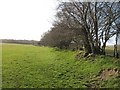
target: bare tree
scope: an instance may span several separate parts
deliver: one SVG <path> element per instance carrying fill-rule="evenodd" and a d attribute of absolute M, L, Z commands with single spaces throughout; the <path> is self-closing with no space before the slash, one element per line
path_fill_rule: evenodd
<path fill-rule="evenodd" d="M 51 30 L 46 33 L 42 38 L 40 42 L 41 44 L 46 46 L 57 47 L 61 49 L 65 49 L 69 48 L 69 46 L 71 42 L 71 41 L 75 41 L 77 44 L 79 39 L 80 41 L 79 34 L 78 30 L 74 30 L 74 28 L 70 28 L 69 26 L 62 22 L 55 22 L 53 26 L 53 28 L 51 28 Z"/>
<path fill-rule="evenodd" d="M 65 19 L 68 20 L 68 24 L 72 27 L 76 28 L 77 26 L 77 29 L 81 30 L 81 34 L 80 34 L 82 37 L 86 53 L 90 53 L 92 52 L 94 54 L 101 54 L 101 53 L 105 54 L 105 50 L 106 44 L 109 39 L 116 34 L 115 26 L 114 24 L 118 19 L 120 16 L 120 9 L 118 8 L 120 5 L 120 3 L 108 2 L 99 2 L 101 3 L 95 2 L 81 2 L 77 1 L 79 2 L 73 1 L 67 2 L 62 2 L 59 7 L 60 19 L 63 20 L 61 19 Z M 69 21 L 73 22 L 70 25 Z"/>

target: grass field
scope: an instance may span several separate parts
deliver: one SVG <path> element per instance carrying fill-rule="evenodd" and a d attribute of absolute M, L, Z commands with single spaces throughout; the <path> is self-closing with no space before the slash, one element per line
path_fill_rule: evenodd
<path fill-rule="evenodd" d="M 75 60 L 75 56 L 77 52 L 78 53 L 77 51 L 73 52 L 74 51 L 60 50 L 56 51 L 56 49 L 52 48 L 45 47 L 41 47 L 29 45 L 7 44 L 3 44 L 2 55 L 2 80 L 3 80 L 2 85 L 3 88 L 72 88 L 86 88 L 88 84 L 92 82 L 90 81 L 97 78 L 96 77 L 102 69 L 111 68 L 116 68 L 120 69 L 118 61 L 118 59 L 106 56 L 98 56 L 95 58 L 90 58 L 95 60 L 89 60 L 83 59 L 79 60 Z M 110 78 L 110 79 L 103 81 L 99 81 L 99 87 L 112 88 L 120 87 L 119 86 L 119 79 L 117 78 Z"/>
<path fill-rule="evenodd" d="M 114 46 L 112 45 L 108 45 L 106 48 L 106 54 L 109 55 L 114 56 Z M 120 56 L 120 45 L 118 45 L 117 49 L 118 47 L 118 52 Z"/>

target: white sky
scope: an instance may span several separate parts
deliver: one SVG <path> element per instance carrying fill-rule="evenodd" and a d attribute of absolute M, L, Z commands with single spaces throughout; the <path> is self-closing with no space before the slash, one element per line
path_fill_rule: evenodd
<path fill-rule="evenodd" d="M 0 0 L 0 39 L 17 39 L 36 40 L 40 40 L 41 36 L 45 32 L 49 30 L 52 25 L 53 19 L 54 21 L 54 16 L 56 12 L 57 2 L 58 4 L 57 0 Z M 108 46 L 110 44 L 114 44 L 114 38 L 113 38 L 107 42 Z"/>
<path fill-rule="evenodd" d="M 114 37 L 110 38 L 106 44 L 109 45 L 115 45 L 115 37 L 117 36 L 112 36 Z"/>
<path fill-rule="evenodd" d="M 54 19 L 55 11 L 57 4 L 57 0 L 0 0 L 0 39 L 19 39 L 36 40 L 40 40 L 41 35 L 45 32 L 49 30 L 52 25 L 52 23 Z"/>

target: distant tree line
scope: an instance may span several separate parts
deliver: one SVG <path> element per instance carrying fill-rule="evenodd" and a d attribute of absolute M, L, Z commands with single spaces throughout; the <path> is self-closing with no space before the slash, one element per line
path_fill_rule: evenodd
<path fill-rule="evenodd" d="M 71 49 L 69 48 L 74 49 L 75 49 L 75 47 L 71 47 L 71 44 L 75 44 L 79 49 L 79 46 L 82 46 L 82 42 L 79 30 L 70 29 L 68 26 L 61 22 L 58 23 L 57 21 L 53 26 L 55 27 L 51 28 L 51 30 L 45 33 L 42 38 L 40 42 L 38 43 L 45 46 L 57 47 L 61 49 Z"/>
<path fill-rule="evenodd" d="M 27 44 L 38 45 L 38 41 L 30 40 L 20 40 L 8 39 L 1 39 L 2 41 L 2 43 L 9 43 L 22 44 Z"/>
<path fill-rule="evenodd" d="M 62 48 L 60 47 L 63 46 L 69 46 L 70 42 L 75 40 L 76 39 L 78 41 L 83 41 L 81 42 L 82 44 L 80 45 L 83 45 L 84 49 L 87 54 L 91 53 L 96 54 L 104 54 L 105 56 L 105 52 L 106 44 L 110 38 L 116 35 L 117 36 L 120 30 L 120 2 L 80 2 L 80 0 L 69 0 L 69 2 L 60 2 L 60 3 L 57 9 L 58 11 L 56 15 L 56 20 L 54 24 L 52 29 L 43 36 L 40 42 L 42 45 L 55 46 Z M 117 39 L 119 39 L 118 37 Z M 116 41 L 117 43 L 117 40 Z"/>

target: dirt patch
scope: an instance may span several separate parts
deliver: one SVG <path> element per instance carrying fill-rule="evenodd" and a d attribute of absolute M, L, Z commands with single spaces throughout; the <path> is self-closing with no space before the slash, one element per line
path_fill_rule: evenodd
<path fill-rule="evenodd" d="M 82 60 L 80 59 L 84 58 L 88 60 L 91 60 L 94 56 L 95 58 L 95 55 L 91 53 L 89 54 L 82 51 L 78 53 L 75 57 L 76 60 Z"/>
<path fill-rule="evenodd" d="M 84 85 L 87 86 L 89 88 L 99 88 L 101 85 L 100 86 L 101 82 L 108 80 L 110 78 L 114 78 L 119 77 L 119 70 L 116 68 L 110 68 L 102 70 L 101 70 L 97 76 L 93 78 L 89 81 L 86 83 L 89 83 Z"/>
<path fill-rule="evenodd" d="M 108 69 L 103 70 L 99 73 L 100 75 L 99 76 L 101 80 L 108 80 L 110 78 L 114 77 L 118 77 L 119 73 L 119 70 L 117 68 L 111 69 L 110 68 Z"/>

